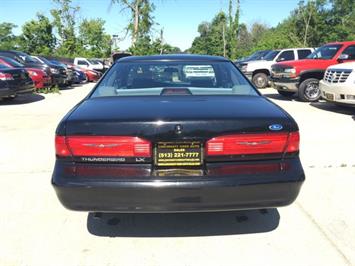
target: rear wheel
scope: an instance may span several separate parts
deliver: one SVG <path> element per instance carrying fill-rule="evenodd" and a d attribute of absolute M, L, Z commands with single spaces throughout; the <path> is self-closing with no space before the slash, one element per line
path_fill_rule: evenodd
<path fill-rule="evenodd" d="M 305 102 L 314 102 L 319 100 L 321 96 L 321 92 L 319 88 L 319 80 L 314 78 L 310 78 L 305 80 L 300 84 L 299 88 L 299 92 L 298 95 L 299 99 Z"/>
<path fill-rule="evenodd" d="M 267 87 L 268 83 L 268 76 L 264 73 L 258 73 L 254 75 L 252 79 L 253 84 L 259 89 L 261 89 Z"/>
<path fill-rule="evenodd" d="M 294 92 L 287 91 L 281 90 L 277 90 L 279 94 L 285 97 L 291 97 L 296 93 Z"/>

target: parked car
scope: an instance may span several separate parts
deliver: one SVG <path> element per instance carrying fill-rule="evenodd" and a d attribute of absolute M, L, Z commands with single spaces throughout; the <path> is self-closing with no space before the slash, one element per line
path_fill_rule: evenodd
<path fill-rule="evenodd" d="M 333 102 L 340 105 L 347 105 L 355 107 L 355 62 L 349 62 L 331 66 L 326 70 L 323 80 L 320 81 L 320 86 L 321 94 L 322 98 L 329 102 Z"/>
<path fill-rule="evenodd" d="M 300 60 L 305 58 L 315 50 L 312 48 L 295 48 L 293 49 L 287 49 L 271 51 L 265 56 L 263 60 L 251 61 L 244 63 L 240 64 L 240 68 L 243 73 L 250 79 L 257 88 L 261 89 L 267 87 L 269 83 L 269 79 L 271 72 L 271 66 L 277 62 L 281 62 L 295 60 Z"/>
<path fill-rule="evenodd" d="M 74 70 L 75 78 L 75 83 L 77 83 L 77 84 L 86 82 L 88 80 L 86 75 L 85 72 L 78 69 L 76 69 Z"/>
<path fill-rule="evenodd" d="M 66 72 L 66 77 L 65 84 L 68 84 L 66 85 L 71 86 L 76 81 L 75 76 L 74 69 L 68 65 L 64 63 L 57 60 L 50 60 L 48 59 L 50 62 L 56 65 L 64 68 Z"/>
<path fill-rule="evenodd" d="M 50 68 L 51 73 L 52 83 L 61 87 L 65 87 L 70 85 L 72 84 L 68 83 L 67 71 L 66 71 L 65 67 L 62 66 L 54 63 L 42 56 L 32 56 L 33 59 L 46 65 Z"/>
<path fill-rule="evenodd" d="M 9 85 L 6 81 L 6 79 L 10 77 L 5 78 L 7 77 L 6 76 L 0 72 L 0 100 L 5 99 L 13 99 L 15 96 L 16 95 L 15 88 L 9 86 Z"/>
<path fill-rule="evenodd" d="M 263 60 L 266 55 L 273 50 L 259 50 L 261 51 L 257 51 L 251 55 L 245 58 L 243 58 L 234 62 L 237 67 L 240 68 L 241 68 L 242 64 L 248 62 L 252 61 Z"/>
<path fill-rule="evenodd" d="M 7 50 L 0 50 L 0 56 L 2 56 L 10 58 L 22 64 L 26 68 L 35 68 L 40 69 L 47 73 L 47 75 L 51 76 L 52 74 L 51 70 L 49 66 L 39 61 L 34 59 L 29 55 L 25 53 L 19 51 Z"/>
<path fill-rule="evenodd" d="M 4 65 L 11 68 L 22 68 L 26 69 L 27 72 L 34 83 L 35 88 L 38 89 L 49 87 L 53 84 L 52 83 L 50 76 L 48 76 L 46 72 L 40 69 L 36 68 L 26 68 L 20 63 L 10 58 L 6 57 L 0 56 L 0 64 Z"/>
<path fill-rule="evenodd" d="M 213 211 L 276 207 L 291 204 L 297 197 L 305 177 L 299 157 L 299 129 L 293 118 L 279 107 L 264 97 L 253 87 L 232 62 L 222 57 L 186 55 L 159 55 L 161 56 L 127 57 L 117 61 L 89 95 L 69 112 L 57 127 L 55 140 L 56 158 L 52 182 L 59 199 L 64 206 L 73 210 L 108 212 L 168 212 Z M 187 79 L 183 69 L 193 65 L 205 66 L 214 70 L 213 83 L 208 76 L 198 84 L 195 79 Z M 171 69 L 176 69 L 179 74 L 176 79 L 159 73 L 172 73 Z"/>
<path fill-rule="evenodd" d="M 349 42 L 337 42 L 324 45 L 308 56 L 305 60 L 295 61 L 291 61 L 283 63 L 279 63 L 272 66 L 271 84 L 282 96 L 289 97 L 298 92 L 298 97 L 301 101 L 312 102 L 316 101 L 322 96 L 319 87 L 319 82 L 324 76 L 325 71 L 329 66 L 345 62 L 355 61 L 355 41 Z"/>
<path fill-rule="evenodd" d="M 34 85 L 32 80 L 29 76 L 25 69 L 21 68 L 10 68 L 4 65 L 0 64 L 0 80 L 5 81 L 9 87 L 9 88 L 13 93 L 12 95 L 8 95 L 9 99 L 14 99 L 17 95 L 27 93 L 32 93 L 34 89 Z"/>
<path fill-rule="evenodd" d="M 77 67 L 80 71 L 84 72 L 86 76 L 88 82 L 97 82 L 100 78 L 102 75 L 102 73 L 94 70 L 86 69 L 85 68 Z"/>
<path fill-rule="evenodd" d="M 102 64 L 95 61 L 89 60 L 91 59 L 83 58 L 75 58 L 74 61 L 74 65 L 76 65 L 80 67 L 85 69 L 97 71 L 102 72 L 104 68 Z"/>

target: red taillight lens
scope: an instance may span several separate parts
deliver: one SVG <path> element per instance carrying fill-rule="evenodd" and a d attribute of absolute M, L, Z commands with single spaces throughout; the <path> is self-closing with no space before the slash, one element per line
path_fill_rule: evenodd
<path fill-rule="evenodd" d="M 11 74 L 7 73 L 0 73 L 0 80 L 13 80 L 13 76 Z"/>
<path fill-rule="evenodd" d="M 287 153 L 297 152 L 299 151 L 300 137 L 299 132 L 293 132 L 289 133 L 289 136 L 286 150 L 284 151 Z"/>
<path fill-rule="evenodd" d="M 250 134 L 228 135 L 213 138 L 207 142 L 206 149 L 206 154 L 210 156 L 237 155 L 265 154 L 281 153 L 288 152 L 293 152 L 298 151 L 299 143 L 299 136 L 298 132 L 294 132 L 289 134 L 287 133 L 258 134 Z"/>
<path fill-rule="evenodd" d="M 71 153 L 66 143 L 66 138 L 63 136 L 56 136 L 55 139 L 55 143 L 56 155 L 61 156 L 59 157 L 64 157 L 71 156 Z"/>
<path fill-rule="evenodd" d="M 151 143 L 143 139 L 137 137 L 123 136 L 74 136 L 62 137 L 56 136 L 56 151 L 58 156 L 87 156 L 110 157 L 151 157 Z M 64 146 L 68 152 L 70 153 L 64 152 Z M 64 137 L 64 141 L 60 139 Z"/>

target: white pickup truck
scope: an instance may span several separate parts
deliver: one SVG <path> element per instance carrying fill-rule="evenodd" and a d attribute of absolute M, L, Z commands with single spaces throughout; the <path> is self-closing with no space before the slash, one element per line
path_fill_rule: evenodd
<path fill-rule="evenodd" d="M 75 58 L 74 61 L 74 65 L 81 67 L 81 68 L 93 70 L 102 72 L 104 68 L 104 67 L 100 62 L 99 64 L 96 60 L 92 60 L 85 58 Z"/>
<path fill-rule="evenodd" d="M 312 48 L 289 48 L 291 49 L 276 50 L 269 52 L 264 58 L 264 60 L 252 61 L 247 62 L 243 63 L 239 66 L 241 71 L 251 80 L 256 87 L 260 89 L 268 86 L 271 70 L 271 66 L 276 63 L 280 62 L 296 60 L 300 60 L 305 58 L 315 50 Z"/>

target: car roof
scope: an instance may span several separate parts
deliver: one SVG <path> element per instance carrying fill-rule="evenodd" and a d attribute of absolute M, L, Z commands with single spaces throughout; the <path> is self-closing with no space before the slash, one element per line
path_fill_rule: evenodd
<path fill-rule="evenodd" d="M 344 42 L 333 42 L 323 44 L 325 45 L 332 45 L 336 44 L 349 45 L 355 45 L 355 41 L 346 41 Z"/>
<path fill-rule="evenodd" d="M 217 62 L 229 62 L 229 60 L 223 57 L 219 56 L 200 55 L 188 54 L 168 54 L 164 55 L 160 55 L 140 56 L 132 56 L 124 57 L 116 61 L 121 63 L 124 62 L 128 62 L 147 61 L 205 61 L 212 62 L 210 61 Z"/>

